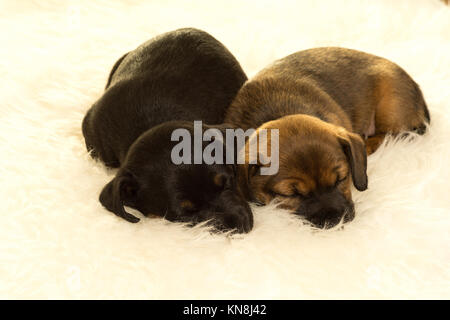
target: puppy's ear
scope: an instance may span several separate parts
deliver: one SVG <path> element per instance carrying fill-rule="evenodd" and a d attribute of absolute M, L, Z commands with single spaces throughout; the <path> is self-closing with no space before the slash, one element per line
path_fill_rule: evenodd
<path fill-rule="evenodd" d="M 346 131 L 342 132 L 338 135 L 338 139 L 342 147 L 350 166 L 352 177 L 353 183 L 357 190 L 362 191 L 366 190 L 368 186 L 367 169 L 367 157 L 366 150 L 364 142 L 361 137 L 355 134 Z"/>
<path fill-rule="evenodd" d="M 135 223 L 140 221 L 140 219 L 126 212 L 124 208 L 124 202 L 133 200 L 136 196 L 139 187 L 137 182 L 135 178 L 129 173 L 125 172 L 118 175 L 110 182 L 104 187 L 100 195 L 99 200 L 104 207 L 118 216 L 130 222 Z"/>

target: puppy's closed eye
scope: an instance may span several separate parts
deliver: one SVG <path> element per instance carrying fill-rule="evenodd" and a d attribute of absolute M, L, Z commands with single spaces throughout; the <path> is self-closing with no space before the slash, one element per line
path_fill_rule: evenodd
<path fill-rule="evenodd" d="M 229 176 L 225 174 L 221 173 L 214 175 L 213 181 L 214 185 L 218 187 L 221 190 L 229 188 L 231 188 L 233 183 L 233 179 Z"/>
<path fill-rule="evenodd" d="M 224 187 L 225 183 L 226 183 L 226 179 L 225 175 L 221 174 L 218 174 L 214 176 L 213 181 L 216 186 L 221 188 Z"/>
<path fill-rule="evenodd" d="M 335 179 L 334 187 L 336 187 L 342 183 L 343 182 L 347 180 L 349 172 L 345 169 L 345 167 L 341 165 L 336 165 L 338 166 L 334 167 L 333 172 L 336 176 L 336 181 Z"/>
<path fill-rule="evenodd" d="M 284 179 L 272 186 L 272 193 L 275 195 L 283 197 L 292 197 L 297 196 L 304 193 L 300 185 L 303 183 L 299 180 L 295 179 Z"/>
<path fill-rule="evenodd" d="M 184 200 L 180 203 L 180 207 L 185 210 L 188 211 L 195 211 L 195 206 L 192 201 L 188 200 Z"/>
<path fill-rule="evenodd" d="M 347 180 L 348 176 L 348 174 L 342 177 L 337 176 L 336 181 L 334 186 L 336 187 L 337 186 Z"/>
<path fill-rule="evenodd" d="M 272 190 L 271 192 L 273 196 L 286 197 L 292 197 L 296 195 L 294 194 L 296 193 L 292 192 L 287 191 L 289 192 L 283 191 L 285 192 L 278 190 Z"/>

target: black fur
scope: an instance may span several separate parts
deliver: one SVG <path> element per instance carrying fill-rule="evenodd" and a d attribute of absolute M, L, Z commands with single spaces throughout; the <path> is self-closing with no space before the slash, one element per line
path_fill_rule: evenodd
<path fill-rule="evenodd" d="M 236 59 L 222 44 L 205 32 L 188 28 L 166 33 L 154 38 L 121 57 L 114 66 L 109 77 L 105 92 L 87 113 L 83 121 L 82 128 L 87 148 L 93 157 L 98 158 L 110 167 L 120 167 L 116 177 L 106 185 L 100 196 L 100 202 L 109 210 L 130 222 L 136 222 L 140 220 L 124 211 L 124 205 L 139 209 L 144 215 L 151 214 L 163 216 L 172 221 L 190 221 L 194 223 L 211 219 L 216 226 L 223 229 L 236 229 L 240 232 L 248 232 L 253 224 L 251 211 L 235 182 L 235 174 L 232 167 L 224 165 L 174 165 L 170 158 L 172 147 L 177 143 L 171 141 L 171 132 L 178 128 L 184 128 L 193 133 L 193 120 L 200 120 L 209 124 L 218 124 L 223 122 L 225 111 L 247 78 Z M 187 208 L 181 206 L 187 200 L 192 206 Z M 217 184 L 217 175 L 225 182 Z M 221 129 L 225 126 L 215 126 Z"/>

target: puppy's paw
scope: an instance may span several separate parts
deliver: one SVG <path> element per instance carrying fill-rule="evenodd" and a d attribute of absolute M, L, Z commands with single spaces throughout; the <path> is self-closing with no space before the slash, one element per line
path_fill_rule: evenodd
<path fill-rule="evenodd" d="M 232 231 L 234 233 L 247 233 L 251 231 L 253 227 L 253 215 L 249 205 L 235 208 L 230 208 L 226 212 L 220 211 L 213 211 L 205 210 L 192 212 L 184 210 L 183 212 L 169 211 L 165 216 L 166 219 L 173 222 L 184 222 L 191 226 L 206 222 L 206 225 L 214 227 L 215 231 L 222 232 Z"/>
<path fill-rule="evenodd" d="M 216 213 L 209 222 L 219 231 L 228 231 L 232 230 L 233 232 L 240 233 L 246 233 L 250 232 L 253 227 L 253 217 L 252 213 L 245 210 L 241 210 L 231 213 Z"/>

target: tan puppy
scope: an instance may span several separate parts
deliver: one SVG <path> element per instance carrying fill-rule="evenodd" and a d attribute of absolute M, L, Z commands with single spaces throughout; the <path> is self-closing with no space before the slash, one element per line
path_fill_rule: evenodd
<path fill-rule="evenodd" d="M 367 155 L 375 151 L 388 133 L 394 135 L 407 131 L 414 131 L 423 134 L 430 119 L 424 99 L 419 87 L 403 69 L 388 60 L 358 51 L 341 48 L 318 48 L 295 53 L 276 62 L 262 71 L 244 85 L 228 110 L 225 121 L 243 129 L 256 128 L 279 128 L 279 172 L 274 175 L 259 175 L 258 166 L 246 165 L 241 167 L 241 183 L 247 185 L 249 199 L 266 204 L 275 199 L 285 208 L 290 209 L 303 216 L 318 227 L 332 227 L 342 220 L 349 221 L 354 218 L 354 208 L 350 191 L 351 181 L 360 192 L 367 189 L 366 163 Z"/>

